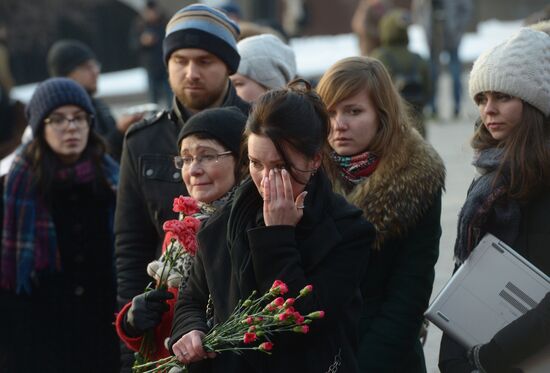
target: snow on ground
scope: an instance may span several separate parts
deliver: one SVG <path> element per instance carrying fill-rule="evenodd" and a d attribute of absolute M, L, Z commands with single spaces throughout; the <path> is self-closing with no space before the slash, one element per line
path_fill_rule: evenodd
<path fill-rule="evenodd" d="M 308 78 L 320 76 L 330 65 L 343 58 L 358 55 L 359 51 L 357 39 L 354 34 L 342 34 L 297 38 L 291 39 L 290 44 L 296 54 L 298 71 L 299 75 Z M 475 33 L 465 33 L 459 51 L 462 61 L 469 63 L 473 62 L 479 55 L 483 51 L 494 46 L 504 40 L 521 27 L 522 21 L 503 22 L 496 20 L 490 20 L 479 24 Z M 101 74 L 98 84 L 98 96 L 111 97 L 130 95 L 144 93 L 147 89 L 147 80 L 145 71 L 141 68 Z M 424 33 L 420 26 L 413 24 L 409 29 L 410 48 L 424 57 L 428 57 L 428 47 Z M 12 96 L 24 102 L 28 102 L 37 84 L 28 84 L 12 89 Z"/>

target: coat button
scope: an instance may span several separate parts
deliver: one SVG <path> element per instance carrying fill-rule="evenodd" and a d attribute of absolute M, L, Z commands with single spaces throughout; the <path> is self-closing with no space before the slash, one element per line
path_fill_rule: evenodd
<path fill-rule="evenodd" d="M 81 286 L 76 286 L 74 290 L 74 294 L 77 296 L 82 296 L 84 293 L 84 288 Z"/>
<path fill-rule="evenodd" d="M 175 172 L 173 175 L 173 179 L 176 180 L 180 179 L 181 175 L 181 173 L 179 172 Z"/>
<path fill-rule="evenodd" d="M 146 176 L 152 176 L 154 174 L 154 170 L 152 169 L 147 169 L 146 172 Z"/>

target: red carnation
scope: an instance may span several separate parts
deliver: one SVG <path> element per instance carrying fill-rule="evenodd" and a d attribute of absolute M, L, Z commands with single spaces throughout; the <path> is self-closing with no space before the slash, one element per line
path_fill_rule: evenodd
<path fill-rule="evenodd" d="M 273 347 L 273 343 L 271 342 L 265 342 L 259 345 L 259 349 L 262 351 L 271 351 Z"/>
<path fill-rule="evenodd" d="M 252 342 L 256 341 L 257 337 L 256 333 L 250 333 L 248 332 L 244 334 L 243 341 L 246 344 L 252 343 Z"/>
<path fill-rule="evenodd" d="M 281 307 L 285 302 L 285 300 L 281 297 L 279 297 L 274 300 L 273 299 L 273 304 L 278 307 Z"/>
<path fill-rule="evenodd" d="M 286 284 L 283 282 L 279 280 L 275 280 L 270 290 L 270 294 L 271 293 L 274 295 L 283 295 L 288 292 L 288 288 Z"/>
<path fill-rule="evenodd" d="M 295 326 L 293 329 L 293 331 L 298 333 L 307 334 L 309 331 L 309 326 L 307 325 L 298 325 L 300 326 Z"/>
<path fill-rule="evenodd" d="M 182 213 L 186 215 L 192 215 L 200 211 L 199 207 L 197 203 L 193 198 L 185 196 L 180 196 L 175 198 L 173 202 L 173 211 L 175 212 Z"/>
<path fill-rule="evenodd" d="M 198 232 L 201 223 L 200 220 L 194 217 L 190 216 L 186 216 L 183 220 L 183 224 L 188 228 L 191 229 L 196 235 L 196 232 Z"/>
<path fill-rule="evenodd" d="M 295 301 L 295 298 L 289 298 L 285 301 L 284 306 L 286 308 L 287 308 L 294 305 Z"/>
<path fill-rule="evenodd" d="M 305 296 L 309 294 L 313 290 L 313 286 L 310 284 L 311 285 L 307 285 L 301 290 L 300 291 L 300 296 Z"/>

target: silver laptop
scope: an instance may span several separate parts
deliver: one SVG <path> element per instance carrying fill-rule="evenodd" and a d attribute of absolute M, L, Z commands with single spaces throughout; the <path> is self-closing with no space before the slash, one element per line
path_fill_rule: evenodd
<path fill-rule="evenodd" d="M 430 305 L 424 316 L 454 339 L 469 348 L 481 343 L 487 343 L 499 330 L 537 305 L 550 289 L 550 278 L 504 243 L 491 234 L 487 234 Z M 550 345 L 544 352 L 546 361 L 544 371 L 550 372 Z M 540 362 L 536 362 L 534 366 L 540 366 Z M 538 370 L 527 369 L 532 373 Z"/>

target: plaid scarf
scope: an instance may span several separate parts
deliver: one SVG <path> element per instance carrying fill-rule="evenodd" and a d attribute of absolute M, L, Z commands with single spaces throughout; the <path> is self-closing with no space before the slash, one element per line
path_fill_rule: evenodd
<path fill-rule="evenodd" d="M 370 152 L 366 152 L 353 156 L 343 156 L 339 155 L 335 152 L 331 152 L 330 155 L 331 159 L 339 166 L 342 176 L 349 182 L 353 184 L 358 184 L 365 178 L 371 175 L 375 171 L 380 159 L 374 154 Z"/>
<path fill-rule="evenodd" d="M 7 289 L 15 289 L 17 293 L 25 292 L 31 294 L 31 278 L 33 273 L 45 270 L 56 271 L 61 270 L 61 264 L 54 223 L 44 200 L 38 196 L 30 164 L 24 158 L 24 146 L 17 154 L 5 181 L 3 198 L 4 206 L 3 235 L 0 262 L 0 287 Z M 56 171 L 55 181 L 80 184 L 90 182 L 96 177 L 92 161 L 88 159 L 69 167 L 62 168 Z M 118 183 L 118 164 L 108 156 L 104 156 L 102 164 L 106 180 L 114 192 Z"/>

